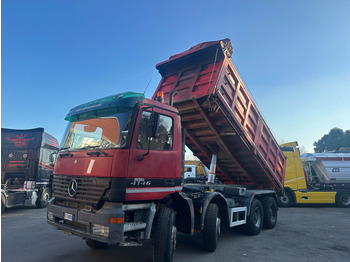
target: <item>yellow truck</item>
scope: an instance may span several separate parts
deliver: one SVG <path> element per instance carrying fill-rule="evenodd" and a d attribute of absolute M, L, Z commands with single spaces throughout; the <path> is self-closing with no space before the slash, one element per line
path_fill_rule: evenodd
<path fill-rule="evenodd" d="M 209 170 L 201 161 L 197 160 L 185 160 L 184 171 L 184 182 L 187 183 L 205 183 L 207 179 L 209 172 Z"/>
<path fill-rule="evenodd" d="M 350 207 L 350 151 L 343 151 L 322 153 L 306 154 L 300 155 L 300 153 L 297 142 L 291 142 L 280 145 L 282 150 L 287 159 L 284 187 L 284 195 L 279 198 L 279 205 L 283 207 L 288 207 L 295 204 L 321 204 L 334 203 L 341 207 Z"/>

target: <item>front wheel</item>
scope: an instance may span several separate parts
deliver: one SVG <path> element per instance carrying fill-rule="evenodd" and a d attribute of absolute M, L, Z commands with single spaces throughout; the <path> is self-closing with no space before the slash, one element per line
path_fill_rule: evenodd
<path fill-rule="evenodd" d="M 156 222 L 155 226 L 154 235 L 153 257 L 154 262 L 171 262 L 173 257 L 173 253 L 176 248 L 176 238 L 177 230 L 175 226 L 175 213 L 173 209 L 166 207 L 160 209 Z"/>
<path fill-rule="evenodd" d="M 214 252 L 216 250 L 217 244 L 220 234 L 220 227 L 221 221 L 219 217 L 218 216 L 218 208 L 217 204 L 213 203 L 210 203 L 208 207 L 205 216 L 203 232 L 203 239 L 204 249 L 210 252 Z"/>
<path fill-rule="evenodd" d="M 337 193 L 336 198 L 336 202 L 339 207 L 348 208 L 350 207 L 350 192 L 339 192 L 341 193 Z"/>
<path fill-rule="evenodd" d="M 41 193 L 40 193 L 36 202 L 36 207 L 39 208 L 43 208 L 47 207 L 48 203 L 49 200 L 51 196 L 51 192 L 50 189 L 46 188 L 43 188 Z"/>
<path fill-rule="evenodd" d="M 293 199 L 292 194 L 288 191 L 286 192 L 285 192 L 284 196 L 280 196 L 278 200 L 279 206 L 282 207 L 288 207 L 292 206 L 293 203 Z"/>

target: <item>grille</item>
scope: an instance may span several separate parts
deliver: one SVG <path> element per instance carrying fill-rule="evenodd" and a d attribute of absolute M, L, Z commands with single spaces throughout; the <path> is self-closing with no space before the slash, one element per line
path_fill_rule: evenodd
<path fill-rule="evenodd" d="M 52 183 L 54 197 L 59 200 L 74 201 L 72 202 L 84 203 L 90 205 L 97 205 L 104 193 L 109 187 L 110 178 L 83 177 L 69 176 L 62 176 L 54 175 L 53 178 L 53 185 Z M 68 187 L 71 180 L 77 180 L 77 192 L 73 197 L 69 196 L 68 191 Z"/>

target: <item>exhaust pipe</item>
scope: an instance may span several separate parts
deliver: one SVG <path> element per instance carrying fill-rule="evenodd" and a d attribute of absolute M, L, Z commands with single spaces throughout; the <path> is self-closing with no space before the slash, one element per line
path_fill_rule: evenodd
<path fill-rule="evenodd" d="M 214 154 L 213 153 L 211 162 L 210 166 L 210 170 L 208 178 L 207 183 L 213 184 L 215 181 L 216 166 L 217 160 L 217 156 L 218 155 Z"/>

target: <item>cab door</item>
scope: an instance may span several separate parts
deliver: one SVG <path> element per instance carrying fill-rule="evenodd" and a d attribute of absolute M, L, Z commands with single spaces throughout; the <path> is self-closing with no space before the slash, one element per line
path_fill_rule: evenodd
<path fill-rule="evenodd" d="M 134 130 L 133 137 L 130 149 L 130 157 L 127 178 L 126 200 L 144 200 L 161 199 L 167 195 L 182 189 L 182 169 L 181 164 L 182 159 L 181 142 L 178 130 L 179 128 L 179 115 L 160 108 L 147 106 L 140 108 L 136 123 Z"/>

